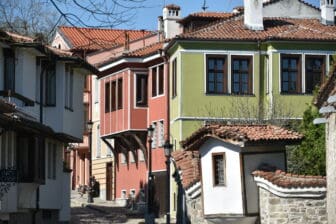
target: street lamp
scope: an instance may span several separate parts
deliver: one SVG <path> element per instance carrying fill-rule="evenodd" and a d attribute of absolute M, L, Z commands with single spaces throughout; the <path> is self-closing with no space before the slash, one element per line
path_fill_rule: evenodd
<path fill-rule="evenodd" d="M 92 131 L 93 123 L 90 119 L 87 123 L 88 138 L 89 156 L 89 182 L 88 197 L 87 202 L 89 203 L 93 203 L 92 186 L 92 152 Z"/>
<path fill-rule="evenodd" d="M 174 145 L 170 144 L 169 140 L 166 140 L 164 146 L 164 151 L 166 158 L 166 167 L 167 171 L 166 181 L 167 186 L 166 195 L 167 199 L 166 204 L 166 224 L 170 224 L 170 161 L 171 153 L 173 146 Z"/>
<path fill-rule="evenodd" d="M 153 140 L 152 140 L 154 129 L 152 125 L 151 125 L 147 128 L 148 142 L 148 178 L 147 195 L 148 199 L 147 202 L 148 204 L 147 209 L 148 215 L 151 215 L 152 211 L 152 201 L 153 197 L 152 196 L 152 178 L 153 180 L 152 171 L 152 144 Z"/>

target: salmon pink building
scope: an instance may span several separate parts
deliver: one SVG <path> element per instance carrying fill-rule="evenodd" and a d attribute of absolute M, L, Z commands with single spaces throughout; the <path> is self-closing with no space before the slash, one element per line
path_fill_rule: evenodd
<path fill-rule="evenodd" d="M 104 141 L 112 150 L 115 160 L 115 190 L 113 193 L 117 201 L 124 201 L 125 199 L 134 198 L 139 202 L 146 200 L 145 195 L 147 186 L 149 162 L 149 156 L 152 156 L 152 173 L 154 177 L 155 193 L 155 203 L 156 213 L 163 213 L 165 210 L 165 200 L 166 168 L 163 147 L 165 140 L 169 138 L 168 129 L 168 64 L 162 52 L 164 42 L 157 42 L 140 49 L 126 53 L 119 57 L 104 62 L 97 65 L 100 69 L 101 75 L 99 76 L 101 93 L 100 102 L 100 112 L 101 137 Z M 148 144 L 147 128 L 151 125 L 154 129 L 151 147 Z"/>

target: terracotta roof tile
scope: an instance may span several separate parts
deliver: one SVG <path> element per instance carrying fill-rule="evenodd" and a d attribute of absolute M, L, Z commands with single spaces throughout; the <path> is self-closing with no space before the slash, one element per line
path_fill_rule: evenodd
<path fill-rule="evenodd" d="M 317 187 L 326 187 L 326 177 L 320 176 L 312 176 L 298 175 L 287 173 L 281 170 L 271 171 L 267 171 L 257 170 L 252 173 L 252 175 L 256 177 L 260 177 L 268 181 L 277 186 L 285 188 L 298 188 Z"/>
<path fill-rule="evenodd" d="M 157 42 L 142 48 L 137 49 L 133 51 L 131 51 L 127 53 L 122 54 L 122 56 L 117 57 L 113 57 L 107 58 L 104 60 L 100 62 L 95 64 L 95 66 L 99 67 L 113 62 L 118 60 L 122 58 L 133 57 L 137 57 L 141 58 L 146 57 L 152 55 L 156 53 L 161 49 L 163 49 L 164 43 L 165 42 Z"/>
<path fill-rule="evenodd" d="M 221 19 L 227 19 L 232 17 L 236 15 L 237 14 L 226 12 L 196 12 L 191 14 L 190 14 L 179 21 L 179 23 L 185 24 L 186 23 L 189 21 L 194 20 L 203 20 L 205 19 L 213 21 Z"/>
<path fill-rule="evenodd" d="M 181 9 L 180 6 L 179 6 L 175 4 L 171 4 L 164 6 L 168 9 L 176 10 L 180 10 Z"/>
<path fill-rule="evenodd" d="M 156 34 L 152 31 L 138 30 L 132 30 L 110 29 L 103 29 L 87 28 L 71 27 L 61 26 L 59 29 L 68 41 L 72 44 L 71 49 L 82 49 L 95 50 L 109 48 L 119 45 L 124 44 L 126 39 L 126 33 L 129 37 L 129 41 L 132 41 L 143 38 L 143 37 Z"/>
<path fill-rule="evenodd" d="M 188 138 L 181 142 L 182 147 L 187 150 L 197 148 L 207 140 L 208 138 L 213 137 L 224 141 L 240 143 L 251 142 L 274 141 L 293 141 L 295 142 L 301 140 L 303 136 L 296 132 L 272 125 L 229 125 L 213 124 L 211 125 L 207 125 L 201 128 L 195 132 Z"/>
<path fill-rule="evenodd" d="M 252 41 L 281 40 L 303 40 L 307 41 L 311 40 L 328 41 L 336 41 L 336 26 L 329 26 L 323 25 L 318 19 L 304 19 L 282 18 L 264 18 L 264 30 L 260 31 L 256 31 L 246 28 L 242 18 L 235 20 L 234 19 L 221 21 L 193 32 L 182 34 L 177 37 L 177 39 L 186 39 L 209 40 L 213 40 Z"/>
<path fill-rule="evenodd" d="M 201 177 L 200 172 L 200 165 L 199 152 L 197 151 L 176 151 L 172 153 L 172 156 L 176 162 L 177 166 L 178 169 L 182 171 L 182 184 L 185 189 L 189 188 L 190 187 L 197 182 L 199 182 Z"/>
<path fill-rule="evenodd" d="M 314 101 L 315 105 L 318 107 L 322 107 L 323 105 L 327 105 L 327 101 L 328 97 L 336 94 L 336 65 L 334 65 L 331 69 L 328 77 L 330 77 L 325 81 L 327 82 L 324 82 L 319 90 L 318 94 Z"/>

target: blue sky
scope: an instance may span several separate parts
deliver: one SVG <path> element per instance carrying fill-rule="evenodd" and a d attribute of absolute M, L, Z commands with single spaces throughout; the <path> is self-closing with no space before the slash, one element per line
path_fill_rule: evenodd
<path fill-rule="evenodd" d="M 201 7 L 202 7 L 204 0 L 147 0 L 143 8 L 139 8 L 135 17 L 131 24 L 124 24 L 117 28 L 132 29 L 136 29 L 157 30 L 157 17 L 162 15 L 162 8 L 164 4 L 168 4 L 172 3 L 181 6 L 182 10 L 182 16 L 184 17 L 191 13 L 196 12 L 202 11 Z M 231 11 L 234 7 L 243 5 L 243 0 L 206 0 L 207 6 L 209 7 L 207 11 Z M 308 2 L 316 6 L 319 6 L 319 0 L 305 0 Z"/>

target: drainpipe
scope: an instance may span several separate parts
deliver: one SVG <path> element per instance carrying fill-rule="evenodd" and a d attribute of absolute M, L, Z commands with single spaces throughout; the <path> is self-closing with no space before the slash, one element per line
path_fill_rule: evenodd
<path fill-rule="evenodd" d="M 259 39 L 257 43 L 258 48 L 259 62 L 259 89 L 258 112 L 258 118 L 259 122 L 263 120 L 264 118 L 263 113 L 264 115 L 264 108 L 263 101 L 264 97 L 263 94 L 261 94 L 263 91 L 263 82 L 264 80 L 262 76 L 263 76 L 262 71 L 262 60 L 261 55 L 262 57 L 261 50 L 261 42 Z"/>

